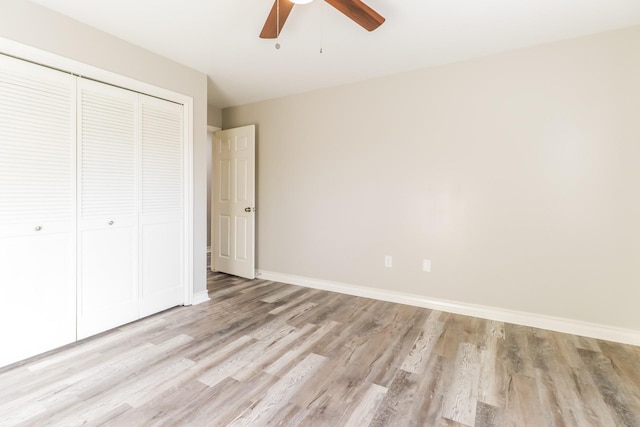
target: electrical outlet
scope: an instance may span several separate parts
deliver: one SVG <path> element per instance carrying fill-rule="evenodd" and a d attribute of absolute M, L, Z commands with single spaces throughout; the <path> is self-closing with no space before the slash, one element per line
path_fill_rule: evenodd
<path fill-rule="evenodd" d="M 426 272 L 431 272 L 431 260 L 427 259 L 423 259 L 422 266 L 423 271 Z"/>
<path fill-rule="evenodd" d="M 385 267 L 389 267 L 388 268 L 392 267 L 392 256 L 387 255 L 386 257 L 385 255 Z"/>

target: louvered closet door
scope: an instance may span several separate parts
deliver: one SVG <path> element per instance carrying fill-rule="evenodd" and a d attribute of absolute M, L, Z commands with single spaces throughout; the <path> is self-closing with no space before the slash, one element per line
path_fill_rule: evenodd
<path fill-rule="evenodd" d="M 75 341 L 75 77 L 0 55 L 0 303 L 0 366 L 67 344 Z"/>
<path fill-rule="evenodd" d="M 166 101 L 140 95 L 141 104 L 142 180 L 142 213 L 141 218 L 142 284 L 141 317 L 184 303 L 184 170 L 183 106 Z"/>
<path fill-rule="evenodd" d="M 78 310 L 78 337 L 82 338 L 135 320 L 139 318 L 138 243 L 138 169 L 139 155 L 138 132 L 138 94 L 86 80 L 78 80 L 78 175 L 79 179 L 78 230 L 79 271 Z"/>

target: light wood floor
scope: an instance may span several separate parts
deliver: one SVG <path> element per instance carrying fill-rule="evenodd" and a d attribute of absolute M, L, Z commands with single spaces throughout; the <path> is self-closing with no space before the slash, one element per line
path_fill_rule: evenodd
<path fill-rule="evenodd" d="M 176 308 L 0 372 L 0 425 L 76 425 L 153 426 L 157 425 L 222 426 L 302 425 L 309 426 L 640 426 L 640 348 L 485 320 L 259 280 L 249 281 L 218 274 L 209 277 L 211 302 L 192 307 Z"/>

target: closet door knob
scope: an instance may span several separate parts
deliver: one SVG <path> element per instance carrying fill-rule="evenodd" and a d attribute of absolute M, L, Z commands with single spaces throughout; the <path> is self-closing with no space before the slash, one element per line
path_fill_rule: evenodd
<path fill-rule="evenodd" d="M 35 229 L 35 231 L 41 231 L 42 229 L 42 227 L 40 226 L 36 226 Z"/>
<path fill-rule="evenodd" d="M 108 222 L 108 225 L 113 225 L 114 223 L 114 221 L 112 220 Z"/>

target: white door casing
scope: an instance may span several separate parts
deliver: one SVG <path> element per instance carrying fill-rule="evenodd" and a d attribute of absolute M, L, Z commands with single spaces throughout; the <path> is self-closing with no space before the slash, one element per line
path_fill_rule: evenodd
<path fill-rule="evenodd" d="M 214 126 L 213 126 L 207 126 L 207 141 L 209 150 L 207 187 L 208 211 L 208 223 L 209 239 L 210 243 L 207 248 L 209 252 L 210 260 L 210 268 L 215 271 L 213 257 L 215 252 L 216 230 L 216 218 L 213 211 L 214 205 L 213 195 L 215 183 L 215 178 L 213 172 L 214 158 L 214 148 L 215 140 L 214 136 L 215 132 L 219 131 L 222 129 Z"/>
<path fill-rule="evenodd" d="M 76 298 L 75 207 L 76 199 L 75 178 L 76 81 L 73 76 L 12 59 L 0 55 L 0 302 L 0 338 L 3 344 L 0 353 L 0 366 L 73 342 L 76 338 Z"/>
<path fill-rule="evenodd" d="M 251 279 L 255 278 L 255 125 L 215 132 L 213 152 L 213 214 L 215 218 L 215 240 L 212 244 L 214 251 L 212 258 L 213 270 Z"/>

